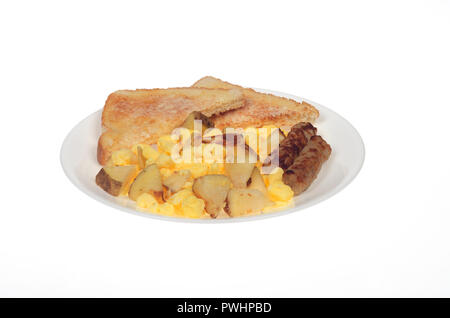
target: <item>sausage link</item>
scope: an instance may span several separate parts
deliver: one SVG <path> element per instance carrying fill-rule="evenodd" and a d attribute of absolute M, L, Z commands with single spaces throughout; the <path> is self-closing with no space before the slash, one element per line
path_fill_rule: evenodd
<path fill-rule="evenodd" d="M 278 159 L 278 166 L 285 170 L 294 162 L 295 158 L 299 155 L 302 150 L 307 144 L 309 140 L 312 136 L 316 135 L 317 129 L 311 123 L 307 122 L 300 122 L 292 127 L 286 138 L 281 142 L 278 149 L 274 150 L 266 160 L 264 164 L 266 166 L 270 165 L 276 162 L 276 159 Z"/>
<path fill-rule="evenodd" d="M 300 154 L 283 174 L 283 182 L 291 187 L 295 195 L 297 195 L 305 191 L 312 183 L 316 178 L 320 170 L 322 165 L 330 156 L 332 150 L 329 144 L 320 136 L 313 136 L 309 141 Z"/>

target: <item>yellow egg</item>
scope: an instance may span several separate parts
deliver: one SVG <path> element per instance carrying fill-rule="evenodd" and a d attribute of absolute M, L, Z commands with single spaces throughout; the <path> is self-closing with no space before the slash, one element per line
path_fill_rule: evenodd
<path fill-rule="evenodd" d="M 142 152 L 144 157 L 149 163 L 150 164 L 155 162 L 159 155 L 159 152 L 151 146 L 146 144 L 137 144 L 132 147 L 132 151 L 137 155 L 137 148 L 139 145 L 142 149 Z"/>
<path fill-rule="evenodd" d="M 185 217 L 194 218 L 199 218 L 203 216 L 204 214 L 205 202 L 201 199 L 198 198 L 193 195 L 190 195 L 182 201 L 181 209 L 183 214 Z"/>
<path fill-rule="evenodd" d="M 285 184 L 281 181 L 276 181 L 278 182 L 271 183 L 268 188 L 268 190 L 269 198 L 273 201 L 288 201 L 292 199 L 294 194 L 292 190 L 289 186 Z"/>
<path fill-rule="evenodd" d="M 120 150 L 114 151 L 111 156 L 111 161 L 113 165 L 120 166 L 125 165 L 136 164 L 137 162 L 137 156 L 134 154 L 132 150 L 128 149 L 122 149 Z"/>
<path fill-rule="evenodd" d="M 266 175 L 268 183 L 268 184 L 272 184 L 274 183 L 282 180 L 283 173 L 283 169 L 279 168 L 281 167 L 276 167 L 272 172 L 271 174 Z"/>
<path fill-rule="evenodd" d="M 197 178 L 201 176 L 206 175 L 208 172 L 208 165 L 200 163 L 189 163 L 181 162 L 183 163 L 178 163 L 175 165 L 175 169 L 178 170 L 186 170 L 186 169 L 191 171 L 192 178 Z"/>
<path fill-rule="evenodd" d="M 290 128 L 288 127 L 280 127 L 280 129 L 283 133 L 286 137 L 290 131 Z"/>
<path fill-rule="evenodd" d="M 176 143 L 176 140 L 170 135 L 164 135 L 160 137 L 157 142 L 158 148 L 160 151 L 170 155 L 172 150 L 172 149 Z"/>
<path fill-rule="evenodd" d="M 175 206 L 175 207 L 179 207 L 181 205 L 182 201 L 188 197 L 193 195 L 193 193 L 191 189 L 182 189 L 171 196 L 167 201 L 169 203 Z"/>
<path fill-rule="evenodd" d="M 159 168 L 170 168 L 174 167 L 174 163 L 169 155 L 165 153 L 161 153 L 155 162 Z"/>
<path fill-rule="evenodd" d="M 158 213 L 163 215 L 170 216 L 174 216 L 176 215 L 175 208 L 172 204 L 165 202 L 167 203 L 160 204 L 158 207 Z"/>
<path fill-rule="evenodd" d="M 157 201 L 151 194 L 147 193 L 142 193 L 138 198 L 136 202 L 137 206 L 150 212 L 157 213 L 159 205 Z"/>
<path fill-rule="evenodd" d="M 192 176 L 194 179 L 205 175 L 208 173 L 208 166 L 204 164 L 200 163 L 194 163 L 192 164 L 191 164 L 189 169 L 191 172 Z"/>

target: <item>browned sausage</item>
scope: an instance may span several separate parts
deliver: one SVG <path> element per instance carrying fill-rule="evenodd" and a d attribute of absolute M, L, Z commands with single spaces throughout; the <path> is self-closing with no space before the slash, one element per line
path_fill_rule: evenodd
<path fill-rule="evenodd" d="M 284 170 L 288 168 L 294 162 L 295 158 L 299 155 L 302 150 L 307 144 L 310 138 L 316 134 L 317 129 L 310 123 L 304 122 L 300 122 L 292 127 L 286 138 L 281 142 L 278 149 L 274 150 L 266 160 L 264 164 L 266 167 L 272 164 L 276 164 L 278 158 L 278 166 Z"/>
<path fill-rule="evenodd" d="M 330 145 L 320 136 L 313 136 L 297 158 L 295 159 L 293 163 L 283 174 L 283 182 L 291 187 L 295 195 L 297 195 L 305 191 L 317 177 L 323 163 L 330 157 L 331 151 Z"/>

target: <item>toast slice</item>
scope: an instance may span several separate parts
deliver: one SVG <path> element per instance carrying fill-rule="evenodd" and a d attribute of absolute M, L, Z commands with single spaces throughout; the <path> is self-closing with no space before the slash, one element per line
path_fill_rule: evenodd
<path fill-rule="evenodd" d="M 138 143 L 154 144 L 160 135 L 170 134 L 173 130 L 181 125 L 190 112 L 197 111 L 201 112 L 207 116 L 215 115 L 244 106 L 243 93 L 238 89 L 206 88 L 197 88 L 189 87 L 187 88 L 153 89 L 121 90 L 110 94 L 106 101 L 102 115 L 102 122 L 103 132 L 98 141 L 97 158 L 100 164 L 104 165 L 110 157 L 112 152 L 124 148 L 129 148 Z"/>
<path fill-rule="evenodd" d="M 274 125 L 278 127 L 288 126 L 290 127 L 299 122 L 314 122 L 319 116 L 318 110 L 313 106 L 305 102 L 300 103 L 288 98 L 280 97 L 270 94 L 260 93 L 249 88 L 245 88 L 221 80 L 207 75 L 195 83 L 193 87 L 213 88 L 234 89 L 241 89 L 246 102 L 244 107 L 221 114 L 212 118 L 215 126 L 221 129 L 227 127 L 241 128 L 252 127 L 260 127 L 266 125 Z"/>

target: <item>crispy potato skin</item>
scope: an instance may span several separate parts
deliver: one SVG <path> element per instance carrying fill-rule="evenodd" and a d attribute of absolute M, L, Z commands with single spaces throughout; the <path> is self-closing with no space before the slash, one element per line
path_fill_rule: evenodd
<path fill-rule="evenodd" d="M 113 179 L 106 173 L 104 169 L 101 169 L 97 175 L 96 176 L 96 184 L 102 188 L 105 191 L 110 194 L 114 196 L 118 196 L 120 193 L 120 191 L 123 183 Z"/>

